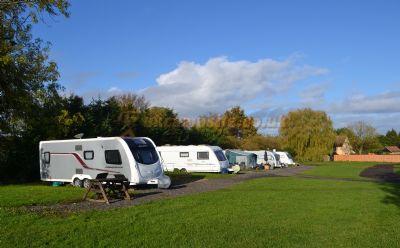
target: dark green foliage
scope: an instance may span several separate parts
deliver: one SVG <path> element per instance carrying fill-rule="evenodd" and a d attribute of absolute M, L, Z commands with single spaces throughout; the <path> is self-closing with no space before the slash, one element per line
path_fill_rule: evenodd
<path fill-rule="evenodd" d="M 64 0 L 47 1 L 43 0 L 33 0 L 31 1 L 2 1 L 0 8 L 0 132 L 4 134 L 9 134 L 14 135 L 26 127 L 24 121 L 27 115 L 34 110 L 37 95 L 43 93 L 46 89 L 46 83 L 55 82 L 58 77 L 57 67 L 54 62 L 48 60 L 48 44 L 44 45 L 40 39 L 34 39 L 31 34 L 32 23 L 37 22 L 37 16 L 43 13 L 47 13 L 52 16 L 60 14 L 68 16 L 68 2 Z"/>
<path fill-rule="evenodd" d="M 187 132 L 183 125 L 182 121 L 178 119 L 177 115 L 172 109 L 161 107 L 152 107 L 144 111 L 143 117 L 139 120 L 140 124 L 140 130 L 137 130 L 138 136 L 146 136 L 151 138 L 157 145 L 172 144 L 177 145 L 186 143 L 187 137 Z"/>
<path fill-rule="evenodd" d="M 387 131 L 386 135 L 381 135 L 379 136 L 379 140 L 383 147 L 384 146 L 400 146 L 400 133 L 398 134 L 394 129 L 390 129 L 392 130 Z"/>
<path fill-rule="evenodd" d="M 118 136 L 121 132 L 123 124 L 119 120 L 120 113 L 120 109 L 117 101 L 115 98 L 111 98 L 105 101 L 100 99 L 94 100 L 87 106 L 87 110 L 84 114 L 85 120 L 85 124 L 82 130 L 85 138 L 103 136 L 105 137 L 110 136 Z"/>
<path fill-rule="evenodd" d="M 38 16 L 44 13 L 54 16 L 60 14 L 68 17 L 68 1 L 62 0 L 47 1 L 43 0 L 21 1 L 11 1 L 3 0 L 0 5 L 0 149 L 0 182 L 11 179 L 30 180 L 37 178 L 36 172 L 38 158 L 37 151 L 38 141 L 46 137 L 55 137 L 59 136 L 57 129 L 58 124 L 54 117 L 59 115 L 62 102 L 56 91 L 61 88 L 55 83 L 58 77 L 57 66 L 53 61 L 48 60 L 48 44 L 44 44 L 40 39 L 34 39 L 31 34 L 32 25 L 38 21 Z"/>

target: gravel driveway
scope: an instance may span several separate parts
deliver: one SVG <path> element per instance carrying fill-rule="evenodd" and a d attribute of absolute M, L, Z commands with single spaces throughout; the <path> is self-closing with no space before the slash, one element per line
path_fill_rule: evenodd
<path fill-rule="evenodd" d="M 135 189 L 133 199 L 128 201 L 123 200 L 115 201 L 108 205 L 104 203 L 97 203 L 86 201 L 82 201 L 74 203 L 42 206 L 34 206 L 24 207 L 28 210 L 39 213 L 53 212 L 57 213 L 96 209 L 106 209 L 131 206 L 166 198 L 171 198 L 198 193 L 217 190 L 228 187 L 234 184 L 244 181 L 257 178 L 281 176 L 283 177 L 294 176 L 313 167 L 304 165 L 302 166 L 264 171 L 247 171 L 230 177 L 215 179 L 202 179 L 194 181 L 188 181 L 182 183 L 178 182 L 172 185 L 170 189 L 146 188 Z"/>

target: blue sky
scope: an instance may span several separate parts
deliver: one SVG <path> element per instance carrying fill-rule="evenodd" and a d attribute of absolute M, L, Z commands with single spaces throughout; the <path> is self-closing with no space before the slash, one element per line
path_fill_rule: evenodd
<path fill-rule="evenodd" d="M 44 17 L 46 23 L 35 26 L 34 35 L 52 43 L 51 56 L 58 64 L 61 75 L 60 82 L 70 92 L 84 96 L 87 101 L 99 95 L 103 97 L 128 92 L 143 94 L 155 105 L 172 107 L 183 117 L 192 117 L 209 112 L 219 112 L 236 105 L 242 106 L 247 113 L 268 121 L 267 133 L 274 133 L 280 116 L 293 109 L 307 107 L 324 110 L 330 115 L 336 127 L 341 127 L 358 120 L 363 120 L 373 125 L 382 133 L 391 128 L 400 131 L 400 31 L 399 1 L 244 1 L 234 0 L 207 1 L 73 1 L 71 3 L 71 17 L 67 19 L 60 17 L 51 19 Z"/>

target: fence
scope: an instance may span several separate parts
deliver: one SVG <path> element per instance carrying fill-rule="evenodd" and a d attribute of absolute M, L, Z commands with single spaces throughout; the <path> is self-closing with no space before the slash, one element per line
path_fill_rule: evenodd
<path fill-rule="evenodd" d="M 334 161 L 343 161 L 372 162 L 391 162 L 396 163 L 400 162 L 400 155 L 383 155 L 370 154 L 366 155 L 334 155 Z"/>

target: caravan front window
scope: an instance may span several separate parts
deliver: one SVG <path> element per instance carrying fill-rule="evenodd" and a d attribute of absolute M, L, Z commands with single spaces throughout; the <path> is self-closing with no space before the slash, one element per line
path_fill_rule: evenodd
<path fill-rule="evenodd" d="M 214 151 L 215 154 L 219 161 L 225 161 L 226 159 L 225 155 L 224 154 L 221 150 L 216 150 L 218 151 Z"/>
<path fill-rule="evenodd" d="M 138 163 L 145 164 L 152 164 L 156 163 L 159 159 L 158 155 L 152 143 L 145 139 L 124 139 L 128 146 L 134 158 Z"/>

